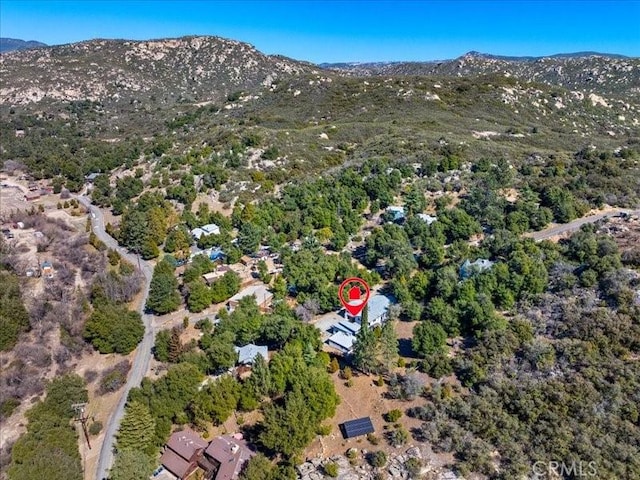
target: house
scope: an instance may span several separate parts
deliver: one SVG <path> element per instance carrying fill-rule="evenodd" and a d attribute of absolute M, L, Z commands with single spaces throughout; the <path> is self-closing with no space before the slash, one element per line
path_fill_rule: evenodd
<path fill-rule="evenodd" d="M 213 462 L 217 468 L 216 473 L 211 477 L 215 480 L 234 480 L 238 477 L 245 462 L 255 455 L 247 446 L 241 435 L 232 436 L 226 435 L 212 439 L 204 454 L 206 460 Z"/>
<path fill-rule="evenodd" d="M 345 333 L 344 331 L 338 331 L 327 339 L 325 343 L 330 346 L 338 350 L 344 354 L 348 354 L 352 353 L 353 347 L 354 342 L 356 337 L 354 335 Z"/>
<path fill-rule="evenodd" d="M 100 174 L 101 173 L 91 173 L 85 176 L 85 180 L 89 183 L 93 183 L 97 178 Z"/>
<path fill-rule="evenodd" d="M 28 201 L 34 201 L 40 198 L 40 193 L 38 192 L 30 192 L 25 194 L 25 200 Z"/>
<path fill-rule="evenodd" d="M 367 311 L 368 325 L 372 327 L 382 324 L 387 319 L 389 306 L 391 305 L 391 301 L 389 297 L 380 294 L 376 294 L 371 297 L 367 303 Z M 362 314 L 355 316 L 350 315 L 346 310 L 343 311 L 344 318 L 361 324 L 362 318 Z"/>
<path fill-rule="evenodd" d="M 254 260 L 249 256 L 247 255 L 243 255 L 240 259 L 240 263 L 246 266 L 252 265 Z"/>
<path fill-rule="evenodd" d="M 51 262 L 45 260 L 42 264 L 42 275 L 46 278 L 53 278 L 54 274 L 54 270 Z"/>
<path fill-rule="evenodd" d="M 390 206 L 386 208 L 386 212 L 390 215 L 392 221 L 395 222 L 402 222 L 405 218 L 405 212 L 404 207 L 400 206 Z"/>
<path fill-rule="evenodd" d="M 227 308 L 230 313 L 236 308 L 242 298 L 250 296 L 254 296 L 257 304 L 263 311 L 267 310 L 270 306 L 274 295 L 269 291 L 265 285 L 252 285 L 242 290 L 238 293 L 230 298 L 227 305 Z"/>
<path fill-rule="evenodd" d="M 207 273 L 202 275 L 202 277 L 209 286 L 215 281 L 223 277 L 227 272 L 232 271 L 231 267 L 224 265 L 220 265 L 212 272 Z"/>
<path fill-rule="evenodd" d="M 485 271 L 491 268 L 495 263 L 487 259 L 478 259 L 472 263 L 467 259 L 460 268 L 459 273 L 461 279 L 463 280 L 467 279 L 471 277 L 475 274 Z"/>
<path fill-rule="evenodd" d="M 259 355 L 263 357 L 265 361 L 268 361 L 268 350 L 267 346 L 260 346 L 253 344 L 248 344 L 242 347 L 233 347 L 238 355 L 238 364 L 243 365 L 249 365 L 253 364 L 257 357 Z"/>
<path fill-rule="evenodd" d="M 15 132 L 15 137 L 18 138 L 23 138 L 25 135 L 25 130 L 23 129 L 16 129 Z"/>
<path fill-rule="evenodd" d="M 201 227 L 198 227 L 192 230 L 191 231 L 191 235 L 198 241 L 202 236 L 213 235 L 220 235 L 220 227 L 215 224 L 208 224 Z"/>
<path fill-rule="evenodd" d="M 163 466 L 180 480 L 186 479 L 195 472 L 207 446 L 207 442 L 200 437 L 197 433 L 187 428 L 185 430 L 174 432 L 169 439 L 162 455 L 160 461 Z"/>
<path fill-rule="evenodd" d="M 420 213 L 421 214 L 417 214 L 417 217 L 424 221 L 428 225 L 430 225 L 437 220 L 437 217 L 426 214 Z"/>

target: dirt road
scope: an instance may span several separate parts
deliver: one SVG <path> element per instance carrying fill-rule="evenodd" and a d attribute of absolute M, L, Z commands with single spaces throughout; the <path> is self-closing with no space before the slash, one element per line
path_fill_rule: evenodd
<path fill-rule="evenodd" d="M 614 208 L 603 212 L 577 219 L 565 224 L 555 224 L 543 230 L 525 234 L 524 236 L 532 238 L 537 241 L 540 241 L 548 239 L 578 230 L 583 225 L 589 223 L 594 223 L 600 220 L 618 215 L 622 213 L 626 213 L 632 215 L 640 215 L 640 210 L 634 210 Z"/>

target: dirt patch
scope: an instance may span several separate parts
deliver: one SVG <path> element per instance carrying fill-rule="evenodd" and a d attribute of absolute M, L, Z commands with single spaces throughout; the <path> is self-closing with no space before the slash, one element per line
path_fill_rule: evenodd
<path fill-rule="evenodd" d="M 346 381 L 340 377 L 338 372 L 332 375 L 336 390 L 341 399 L 341 403 L 337 408 L 335 416 L 324 423 L 331 426 L 331 431 L 329 435 L 317 438 L 305 451 L 306 458 L 322 457 L 324 458 L 339 454 L 343 454 L 350 448 L 384 450 L 388 453 L 398 451 L 395 447 L 390 446 L 384 438 L 384 434 L 392 425 L 384 421 L 383 414 L 394 409 L 398 409 L 404 412 L 409 408 L 425 404 L 424 398 L 418 397 L 410 401 L 391 399 L 386 396 L 387 386 L 378 387 L 375 383 L 376 377 L 359 374 L 354 374 L 351 387 L 346 386 Z M 364 436 L 345 440 L 340 432 L 339 425 L 345 421 L 366 416 L 370 417 L 375 429 L 375 434 L 379 439 L 379 444 L 375 447 Z M 408 431 L 421 425 L 422 421 L 408 417 L 405 413 L 398 422 Z M 425 375 L 425 382 L 430 383 L 429 379 Z M 401 447 L 406 449 L 408 445 Z"/>
<path fill-rule="evenodd" d="M 226 216 L 230 216 L 232 212 L 234 202 L 230 202 L 227 209 L 225 207 L 225 203 L 219 201 L 219 192 L 214 192 L 210 194 L 204 194 L 202 193 L 198 194 L 193 204 L 192 210 L 194 213 L 197 212 L 200 203 L 204 203 L 208 205 L 210 211 L 219 213 Z"/>

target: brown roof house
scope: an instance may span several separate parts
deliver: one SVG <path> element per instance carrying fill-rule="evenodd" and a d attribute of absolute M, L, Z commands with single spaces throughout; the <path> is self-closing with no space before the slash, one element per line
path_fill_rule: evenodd
<path fill-rule="evenodd" d="M 247 446 L 241 435 L 225 435 L 212 440 L 205 452 L 205 457 L 215 462 L 218 466 L 216 473 L 212 478 L 216 480 L 233 480 L 237 478 L 245 462 L 251 458 L 254 454 Z"/>
<path fill-rule="evenodd" d="M 198 467 L 198 463 L 201 459 L 204 451 L 207 447 L 207 442 L 201 438 L 198 434 L 188 428 L 181 431 L 177 431 L 172 434 L 167 443 L 160 461 L 163 466 L 172 473 L 180 480 L 184 480 L 194 473 Z"/>
<path fill-rule="evenodd" d="M 209 443 L 192 430 L 188 429 L 174 432 L 167 443 L 160 461 L 164 468 L 179 480 L 184 480 L 188 478 L 200 467 L 204 472 L 204 477 L 208 480 L 236 480 L 245 462 L 255 454 L 248 447 L 241 434 L 220 436 L 214 439 Z"/>

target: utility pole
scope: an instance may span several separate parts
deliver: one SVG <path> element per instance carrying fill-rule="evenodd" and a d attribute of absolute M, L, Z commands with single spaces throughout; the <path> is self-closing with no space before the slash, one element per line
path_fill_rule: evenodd
<path fill-rule="evenodd" d="M 87 422 L 89 417 L 85 414 L 85 408 L 88 403 L 77 403 L 71 405 L 76 414 L 74 420 L 76 422 L 81 422 L 82 428 L 84 433 L 88 448 L 91 449 L 90 441 L 88 432 L 87 427 Z"/>

